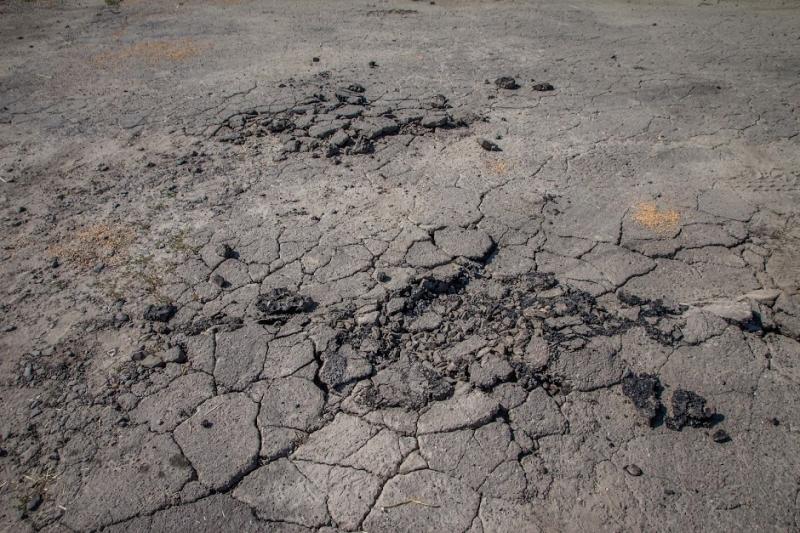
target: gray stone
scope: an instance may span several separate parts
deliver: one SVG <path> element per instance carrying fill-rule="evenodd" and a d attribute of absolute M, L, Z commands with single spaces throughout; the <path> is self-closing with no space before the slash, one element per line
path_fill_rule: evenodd
<path fill-rule="evenodd" d="M 777 289 L 760 289 L 751 291 L 739 297 L 739 300 L 752 300 L 765 305 L 772 306 L 780 295 L 781 291 Z"/>
<path fill-rule="evenodd" d="M 384 117 L 376 117 L 363 120 L 358 122 L 353 125 L 364 137 L 371 140 L 375 140 L 383 136 L 395 134 L 399 131 L 399 126 L 394 120 Z"/>
<path fill-rule="evenodd" d="M 493 419 L 499 411 L 499 404 L 484 393 L 474 391 L 443 401 L 433 403 L 428 410 L 421 415 L 418 425 L 418 434 L 451 431 L 464 428 L 476 427 L 484 424 Z"/>
<path fill-rule="evenodd" d="M 480 261 L 484 260 L 494 246 L 494 242 L 486 232 L 479 230 L 467 230 L 459 228 L 450 227 L 436 231 L 434 238 L 435 244 L 446 253 L 452 256 L 462 256 L 476 261 Z"/>
<path fill-rule="evenodd" d="M 424 127 L 432 129 L 439 127 L 445 127 L 450 125 L 452 121 L 451 117 L 446 113 L 431 113 L 423 116 L 420 123 Z"/>
<path fill-rule="evenodd" d="M 146 368 L 154 368 L 164 366 L 165 362 L 156 354 L 150 354 L 145 357 L 139 361 L 140 365 Z"/>
<path fill-rule="evenodd" d="M 745 325 L 749 323 L 753 320 L 753 313 L 749 304 L 745 302 L 738 302 L 727 300 L 718 300 L 702 304 L 700 308 L 705 312 L 713 314 L 719 317 L 736 324 Z"/>
<path fill-rule="evenodd" d="M 451 260 L 451 256 L 443 252 L 429 241 L 423 241 L 419 242 L 414 242 L 406 254 L 405 260 L 411 267 L 417 267 L 432 268 L 446 263 Z"/>
<path fill-rule="evenodd" d="M 487 389 L 494 387 L 498 383 L 505 381 L 511 377 L 513 373 L 513 369 L 507 360 L 495 354 L 488 354 L 479 361 L 474 362 L 470 365 L 469 370 L 470 379 L 478 388 Z"/>
<path fill-rule="evenodd" d="M 317 138 L 325 138 L 331 136 L 335 132 L 343 127 L 348 121 L 332 121 L 330 122 L 316 124 L 309 128 L 309 136 Z"/>
<path fill-rule="evenodd" d="M 186 362 L 186 356 L 182 346 L 176 345 L 160 353 L 159 356 L 165 363 L 176 363 L 180 364 Z"/>

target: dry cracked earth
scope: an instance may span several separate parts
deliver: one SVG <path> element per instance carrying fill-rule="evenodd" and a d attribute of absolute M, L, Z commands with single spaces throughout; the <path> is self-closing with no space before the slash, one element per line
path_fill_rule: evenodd
<path fill-rule="evenodd" d="M 416 531 L 797 531 L 800 527 L 800 51 L 800 6 L 794 1 L 410 1 L 5 1 L 0 1 L 0 525 L 7 532 L 146 531 Z"/>

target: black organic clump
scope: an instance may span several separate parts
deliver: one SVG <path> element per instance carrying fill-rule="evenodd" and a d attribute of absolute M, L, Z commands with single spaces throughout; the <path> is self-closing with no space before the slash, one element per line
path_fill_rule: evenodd
<path fill-rule="evenodd" d="M 624 395 L 630 398 L 641 414 L 647 419 L 650 426 L 655 426 L 659 413 L 664 409 L 659 398 L 662 390 L 661 384 L 657 376 L 650 374 L 643 373 L 638 375 L 634 373 L 629 373 L 622 379 L 622 390 Z"/>
<path fill-rule="evenodd" d="M 177 307 L 171 304 L 159 305 L 154 305 L 150 304 L 145 310 L 144 315 L 145 320 L 161 322 L 168 322 L 177 312 Z"/>
<path fill-rule="evenodd" d="M 706 399 L 691 391 L 681 389 L 677 389 L 672 396 L 671 402 L 672 406 L 672 416 L 666 419 L 666 425 L 670 430 L 681 431 L 683 427 L 712 427 L 716 422 L 718 417 L 713 410 L 706 408 Z"/>
<path fill-rule="evenodd" d="M 268 317 L 268 321 L 273 322 L 280 321 L 293 314 L 306 313 L 314 310 L 316 304 L 311 298 L 296 293 L 284 288 L 275 288 L 266 293 L 259 296 L 255 304 L 256 308 Z"/>
<path fill-rule="evenodd" d="M 495 85 L 499 88 L 509 90 L 513 90 L 519 88 L 519 86 L 514 78 L 506 76 L 495 79 Z"/>

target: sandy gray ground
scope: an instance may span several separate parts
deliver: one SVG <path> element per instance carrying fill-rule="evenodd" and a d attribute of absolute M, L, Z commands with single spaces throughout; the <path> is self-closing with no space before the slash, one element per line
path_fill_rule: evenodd
<path fill-rule="evenodd" d="M 0 280 L 0 529 L 7 531 L 480 531 L 799 530 L 800 478 L 800 225 L 800 9 L 796 2 L 388 1 L 289 2 L 233 0 L 166 2 L 127 0 L 116 6 L 98 2 L 0 2 Z M 501 75 L 516 78 L 516 89 L 496 86 Z"/>

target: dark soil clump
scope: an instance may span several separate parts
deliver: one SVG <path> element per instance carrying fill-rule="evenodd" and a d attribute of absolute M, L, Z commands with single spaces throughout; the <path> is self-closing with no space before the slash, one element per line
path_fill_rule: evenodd
<path fill-rule="evenodd" d="M 632 401 L 639 411 L 647 420 L 651 426 L 655 425 L 656 420 L 663 407 L 659 397 L 662 390 L 661 384 L 657 376 L 645 373 L 638 375 L 634 373 L 629 373 L 623 378 L 622 385 L 622 392 Z"/>
<path fill-rule="evenodd" d="M 672 407 L 672 416 L 666 419 L 666 426 L 670 429 L 677 431 L 681 431 L 685 426 L 694 427 L 712 427 L 716 421 L 717 417 L 713 411 L 706 408 L 706 399 L 693 392 L 682 389 L 678 389 L 673 393 L 671 401 Z"/>

